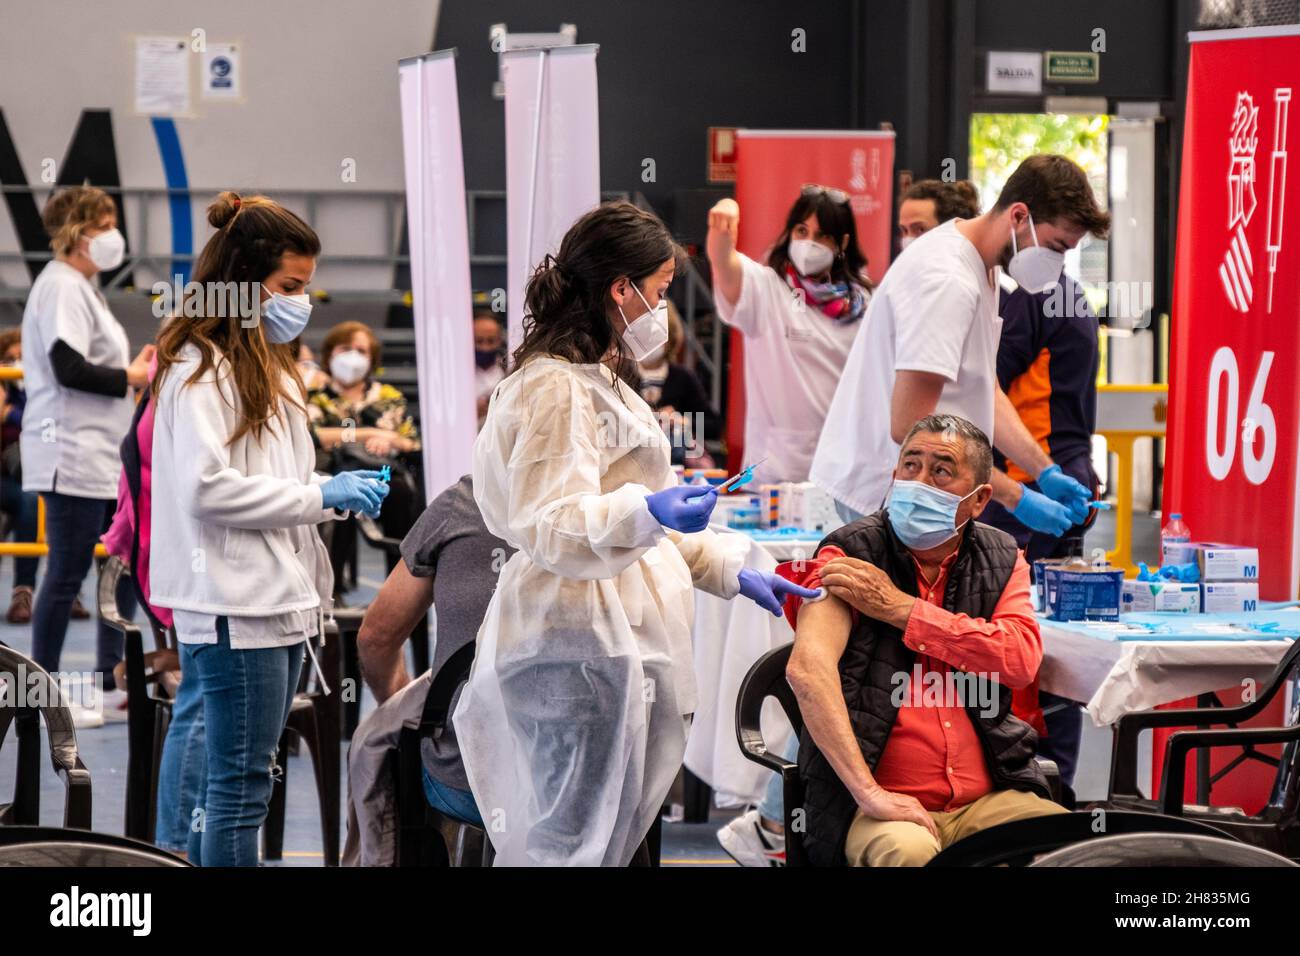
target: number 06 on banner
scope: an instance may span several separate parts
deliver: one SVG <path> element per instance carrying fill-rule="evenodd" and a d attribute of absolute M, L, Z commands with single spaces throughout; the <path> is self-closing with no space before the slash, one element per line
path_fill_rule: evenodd
<path fill-rule="evenodd" d="M 1267 381 L 1274 357 L 1271 351 L 1263 352 L 1248 396 L 1245 413 L 1237 428 L 1239 401 L 1239 374 L 1237 356 L 1231 347 L 1223 346 L 1215 352 L 1210 366 L 1207 397 L 1205 443 L 1206 460 L 1211 476 L 1222 482 L 1231 471 L 1239 442 L 1242 449 L 1242 467 L 1246 478 L 1253 485 L 1263 485 L 1271 472 L 1277 449 L 1277 428 L 1272 410 L 1264 400 Z M 1226 399 L 1222 423 L 1219 417 L 1220 404 Z"/>

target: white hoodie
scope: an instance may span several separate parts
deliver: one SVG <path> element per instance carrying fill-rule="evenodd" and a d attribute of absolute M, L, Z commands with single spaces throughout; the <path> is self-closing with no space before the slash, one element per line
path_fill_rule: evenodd
<path fill-rule="evenodd" d="M 315 451 L 305 414 L 289 402 L 281 402 L 281 414 L 255 439 L 250 431 L 231 444 L 228 440 L 237 428 L 239 399 L 229 365 L 219 353 L 216 366 L 192 384 L 185 384 L 198 366 L 199 348 L 189 344 L 166 374 L 157 398 L 153 444 L 150 578 L 152 602 L 168 608 L 223 615 L 263 617 L 332 606 L 333 576 L 327 552 L 314 525 L 341 515 L 323 506 L 320 486 L 329 478 L 314 473 Z"/>

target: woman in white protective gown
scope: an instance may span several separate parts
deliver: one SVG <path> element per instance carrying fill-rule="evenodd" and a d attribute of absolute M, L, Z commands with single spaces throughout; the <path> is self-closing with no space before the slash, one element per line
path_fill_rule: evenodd
<path fill-rule="evenodd" d="M 519 550 L 501 569 L 494 596 L 479 632 L 474 666 L 453 718 L 470 785 L 501 865 L 627 865 L 649 829 L 681 765 L 691 715 L 697 704 L 691 640 L 694 587 L 728 599 L 741 593 L 778 614 L 785 593 L 813 595 L 774 575 L 743 568 L 744 539 L 706 528 L 717 494 L 677 484 L 665 436 L 651 408 L 615 372 L 663 344 L 667 337 L 666 294 L 681 253 L 662 221 L 625 201 L 602 205 L 579 219 L 564 237 L 558 253 L 539 266 L 526 287 L 525 339 L 515 353 L 515 369 L 496 389 L 474 450 L 473 485 L 487 528 Z M 496 569 L 465 568 L 465 574 L 494 573 Z"/>

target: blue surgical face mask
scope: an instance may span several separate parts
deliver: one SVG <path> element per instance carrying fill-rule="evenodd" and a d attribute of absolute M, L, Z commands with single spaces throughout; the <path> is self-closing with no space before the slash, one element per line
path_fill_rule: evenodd
<path fill-rule="evenodd" d="M 887 503 L 889 521 L 896 535 L 910 549 L 921 551 L 929 550 L 944 544 L 956 535 L 961 529 L 954 524 L 960 503 L 976 492 L 961 497 L 921 482 L 909 480 L 894 480 Z"/>
<path fill-rule="evenodd" d="M 268 341 L 277 344 L 289 343 L 302 334 L 308 324 L 312 308 L 310 297 L 306 294 L 288 295 L 270 290 L 263 286 L 271 297 L 260 304 L 261 320 L 265 327 L 265 334 Z"/>

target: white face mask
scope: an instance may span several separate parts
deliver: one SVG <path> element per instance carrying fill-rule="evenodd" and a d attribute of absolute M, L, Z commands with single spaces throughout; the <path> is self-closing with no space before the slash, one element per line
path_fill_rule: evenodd
<path fill-rule="evenodd" d="M 114 269 L 123 262 L 125 250 L 125 239 L 117 228 L 112 228 L 88 240 L 87 255 L 98 270 L 103 271 Z"/>
<path fill-rule="evenodd" d="M 351 386 L 364 378 L 370 368 L 370 359 L 356 349 L 333 353 L 330 362 L 330 372 L 335 381 L 344 386 Z"/>
<path fill-rule="evenodd" d="M 621 335 L 628 346 L 634 360 L 639 362 L 645 360 L 653 354 L 655 350 L 665 345 L 669 335 L 667 300 L 661 300 L 657 307 L 652 308 L 634 283 L 629 283 L 648 310 L 632 322 L 628 322 L 620 306 L 619 312 L 627 324 Z"/>
<path fill-rule="evenodd" d="M 828 270 L 834 261 L 835 253 L 822 244 L 810 239 L 791 239 L 788 248 L 790 260 L 802 276 L 817 276 Z"/>
<path fill-rule="evenodd" d="M 665 358 L 666 346 L 662 345 L 654 349 L 639 361 L 642 366 L 648 368 L 655 368 L 664 362 Z"/>
<path fill-rule="evenodd" d="M 1043 293 L 1057 284 L 1063 271 L 1064 257 L 1062 253 L 1047 249 L 1038 244 L 1031 214 L 1029 222 L 1035 245 L 1018 251 L 1014 226 L 1011 235 L 1013 254 L 1006 271 L 1017 284 L 1031 294 Z"/>

